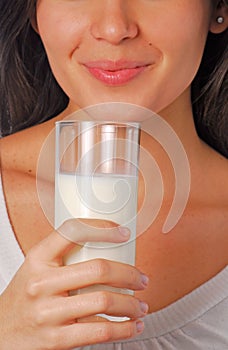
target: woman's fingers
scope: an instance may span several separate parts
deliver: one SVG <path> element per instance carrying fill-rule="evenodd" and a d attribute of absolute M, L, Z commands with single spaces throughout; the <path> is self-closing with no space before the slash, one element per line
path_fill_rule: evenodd
<path fill-rule="evenodd" d="M 100 259 L 96 259 L 66 266 L 62 265 L 62 257 L 77 244 L 88 242 L 101 242 L 122 243 L 127 242 L 130 236 L 129 230 L 121 230 L 115 223 L 99 220 L 83 220 L 72 219 L 64 223 L 58 231 L 53 231 L 49 236 L 33 247 L 27 255 L 24 263 L 15 279 L 16 287 L 21 293 L 17 302 L 17 312 L 25 321 L 22 328 L 26 329 L 32 322 L 34 333 L 42 335 L 37 338 L 43 344 L 48 344 L 49 348 L 57 350 L 69 349 L 90 344 L 129 338 L 142 331 L 143 327 L 141 321 L 135 322 L 139 317 L 143 317 L 147 312 L 148 307 L 132 296 L 106 290 L 91 293 L 69 296 L 68 292 L 89 287 L 95 288 L 99 283 L 105 290 L 110 286 L 123 289 L 142 290 L 146 288 L 148 279 L 133 266 L 117 262 Z M 92 322 L 91 318 L 98 314 L 107 314 L 113 316 L 128 316 L 133 321 L 121 322 Z M 15 320 L 15 330 L 21 324 Z M 21 300 L 25 301 L 21 306 Z M 83 322 L 87 317 L 87 323 Z M 18 289 L 17 285 L 22 286 Z"/>
<path fill-rule="evenodd" d="M 30 250 L 29 254 L 40 259 L 38 260 L 52 261 L 58 259 L 64 255 L 67 251 L 74 247 L 74 243 L 93 242 L 107 242 L 120 243 L 124 242 L 128 240 L 130 236 L 130 231 L 126 228 L 120 227 L 116 224 L 109 221 L 102 220 L 88 219 L 70 219 L 63 223 L 59 229 L 53 232 L 43 240 Z"/>
<path fill-rule="evenodd" d="M 128 317 L 131 319 L 137 319 L 145 316 L 148 311 L 148 305 L 145 303 L 130 295 L 104 291 L 98 291 L 96 292 L 77 295 L 69 297 L 63 297 L 57 304 L 53 299 L 41 313 L 41 317 L 43 314 L 43 323 L 46 320 L 50 321 L 54 324 L 58 325 L 65 324 L 69 324 L 69 322 L 73 322 L 77 319 L 93 316 L 97 314 L 105 314 L 113 316 Z"/>
<path fill-rule="evenodd" d="M 68 239 L 75 243 L 86 242 L 112 242 L 117 243 L 126 241 L 130 236 L 130 232 L 128 228 L 122 227 L 115 223 L 107 220 L 93 219 L 84 219 L 75 219 L 67 220 L 58 230 L 58 232 Z"/>
<path fill-rule="evenodd" d="M 87 287 L 98 284 L 101 284 L 124 289 L 138 290 L 142 290 L 146 288 L 148 284 L 148 278 L 133 266 L 113 261 L 110 261 L 102 259 L 97 259 L 61 267 L 52 271 L 52 277 L 48 273 L 46 279 L 44 275 L 41 282 L 36 281 L 37 285 L 39 285 L 39 294 L 59 294 Z"/>
<path fill-rule="evenodd" d="M 71 249 L 75 246 L 75 244 L 65 238 L 56 231 L 51 232 L 48 236 L 33 247 L 30 249 L 26 256 L 27 259 L 29 259 L 41 262 L 46 262 L 44 263 L 51 262 L 57 260 L 59 265 L 60 258 Z"/>
<path fill-rule="evenodd" d="M 91 344 L 109 342 L 126 339 L 130 338 L 142 332 L 144 327 L 143 322 L 138 320 L 133 321 L 119 322 L 104 322 L 82 323 L 77 323 L 62 327 L 51 332 L 50 332 L 47 340 L 49 345 L 49 349 L 57 350 L 70 349 L 75 347 L 79 347 L 88 345 L 88 341 Z"/>
<path fill-rule="evenodd" d="M 137 290 L 144 289 L 146 285 L 146 277 L 139 272 L 135 267 L 121 263 L 99 259 L 92 260 L 63 267 L 62 258 L 75 244 L 70 239 L 63 237 L 62 232 L 72 233 L 72 237 L 78 242 L 91 241 L 103 241 L 116 243 L 128 241 L 129 237 L 129 231 L 126 236 L 121 233 L 116 224 L 104 221 L 93 220 L 89 222 L 95 226 L 88 225 L 88 222 L 80 222 L 76 220 L 70 220 L 61 226 L 62 234 L 55 231 L 31 249 L 27 254 L 24 262 L 1 297 L 1 305 L 4 305 L 5 312 L 0 317 L 3 328 L 4 337 L 0 343 L 13 350 L 17 343 L 19 347 L 28 349 L 32 347 L 42 349 L 47 348 L 55 350 L 65 350 L 90 344 L 128 338 L 137 334 L 136 321 L 119 322 L 92 322 L 90 318 L 97 314 L 107 313 L 113 316 L 126 316 L 135 319 L 144 315 L 142 303 L 132 296 L 107 291 L 81 295 L 69 296 L 69 291 L 90 287 L 94 288 L 98 284 L 103 284 L 103 289 L 109 286 Z M 8 339 L 12 339 L 10 343 L 8 347 Z"/>

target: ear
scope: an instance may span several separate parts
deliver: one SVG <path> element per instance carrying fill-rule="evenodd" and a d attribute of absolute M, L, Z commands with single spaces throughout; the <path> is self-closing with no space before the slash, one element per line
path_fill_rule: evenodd
<path fill-rule="evenodd" d="M 221 1 L 217 1 L 217 3 L 214 9 L 212 16 L 210 27 L 210 32 L 217 34 L 221 33 L 227 29 L 228 27 L 228 7 L 226 3 L 226 0 L 219 0 Z M 221 18 L 224 20 L 220 23 L 218 19 L 219 19 L 220 18 Z"/>
<path fill-rule="evenodd" d="M 37 25 L 36 10 L 36 6 L 34 6 L 30 15 L 30 23 L 34 31 L 38 34 L 39 34 L 38 25 Z"/>
<path fill-rule="evenodd" d="M 31 26 L 36 33 L 39 34 L 39 32 L 36 20 L 35 19 L 31 19 L 30 22 Z"/>

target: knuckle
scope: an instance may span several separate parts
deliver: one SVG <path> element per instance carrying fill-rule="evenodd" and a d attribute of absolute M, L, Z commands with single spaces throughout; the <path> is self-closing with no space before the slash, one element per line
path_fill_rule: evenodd
<path fill-rule="evenodd" d="M 67 220 L 63 222 L 63 223 L 60 227 L 61 231 L 64 232 L 71 232 L 75 227 L 75 220 L 73 219 L 67 219 Z"/>
<path fill-rule="evenodd" d="M 106 280 L 109 275 L 110 269 L 108 261 L 107 261 L 103 259 L 97 259 L 94 261 L 93 272 L 97 278 L 102 281 L 106 281 Z"/>
<path fill-rule="evenodd" d="M 142 314 L 141 313 L 140 306 L 138 301 L 135 297 L 131 296 L 129 298 L 128 296 L 127 305 L 128 303 L 129 316 L 133 317 L 137 315 L 137 316 Z"/>
<path fill-rule="evenodd" d="M 138 299 L 133 296 L 131 296 L 130 299 L 130 304 L 132 308 L 133 310 L 133 308 L 138 311 L 139 309 L 141 313 L 140 304 L 140 303 L 139 299 Z"/>
<path fill-rule="evenodd" d="M 136 287 L 134 286 L 138 285 L 139 280 L 138 273 L 137 274 L 135 269 L 132 269 L 129 273 L 129 284 L 132 288 L 132 286 Z"/>
<path fill-rule="evenodd" d="M 131 338 L 135 335 L 135 331 L 133 326 L 132 323 L 128 323 L 127 325 L 126 323 L 125 337 L 126 339 L 130 339 Z"/>
<path fill-rule="evenodd" d="M 105 324 L 104 322 L 101 328 L 100 328 L 98 336 L 99 340 L 99 341 L 104 342 L 108 342 L 112 340 L 113 338 L 113 333 L 112 324 L 107 322 Z"/>
<path fill-rule="evenodd" d="M 46 325 L 47 324 L 48 314 L 47 309 L 45 308 L 43 308 L 39 306 L 39 308 L 38 306 L 36 312 L 34 312 L 34 321 L 38 327 L 42 327 Z"/>
<path fill-rule="evenodd" d="M 55 350 L 60 349 L 60 347 L 62 343 L 60 334 L 57 329 L 52 328 L 54 329 L 49 329 L 48 334 L 45 350 Z"/>
<path fill-rule="evenodd" d="M 112 298 L 110 294 L 111 293 L 103 292 L 105 291 L 101 291 L 97 293 L 97 303 L 99 306 L 99 310 L 100 308 L 102 312 L 108 311 L 110 308 L 112 304 Z"/>
<path fill-rule="evenodd" d="M 80 236 L 79 232 L 80 224 L 78 220 L 79 219 L 70 218 L 63 222 L 63 224 L 58 228 L 58 232 L 64 237 L 71 241 L 72 242 L 77 243 L 78 239 Z M 77 231 L 77 235 L 76 233 Z M 79 240 L 80 242 L 80 239 Z"/>
<path fill-rule="evenodd" d="M 28 281 L 27 282 L 25 289 L 27 295 L 31 297 L 37 297 L 40 293 L 40 283 L 39 279 L 35 278 L 33 278 Z"/>

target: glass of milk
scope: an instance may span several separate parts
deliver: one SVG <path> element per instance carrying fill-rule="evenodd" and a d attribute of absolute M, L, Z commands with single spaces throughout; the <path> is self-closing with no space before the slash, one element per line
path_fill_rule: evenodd
<path fill-rule="evenodd" d="M 71 218 L 108 220 L 122 226 L 128 227 L 131 232 L 131 237 L 127 243 L 88 242 L 78 245 L 65 256 L 64 263 L 68 264 L 77 263 L 91 259 L 100 258 L 117 261 L 134 265 L 135 260 L 136 227 L 138 180 L 138 166 L 139 150 L 140 128 L 138 123 L 94 121 L 85 121 L 65 120 L 56 123 L 56 153 L 55 186 L 55 227 L 57 228 L 66 220 Z M 126 293 L 131 293 L 133 291 L 100 285 L 79 289 L 75 293 L 79 294 L 104 289 Z M 121 321 L 127 318 L 102 315 L 110 320 Z"/>

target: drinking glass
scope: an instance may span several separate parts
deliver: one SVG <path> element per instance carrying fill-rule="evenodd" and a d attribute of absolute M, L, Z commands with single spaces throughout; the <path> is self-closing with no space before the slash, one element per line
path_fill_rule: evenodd
<path fill-rule="evenodd" d="M 55 177 L 55 227 L 58 228 L 66 220 L 71 218 L 108 220 L 130 229 L 131 235 L 128 243 L 88 242 L 78 244 L 64 257 L 64 264 L 70 264 L 77 263 L 91 259 L 100 258 L 117 261 L 134 265 L 135 259 L 138 180 L 138 167 L 140 132 L 140 127 L 138 123 L 94 121 L 85 121 L 65 120 L 56 123 L 56 154 Z M 106 289 L 123 293 L 134 293 L 129 290 L 100 285 L 95 285 L 75 291 L 76 294 Z M 107 316 L 111 320 L 121 321 L 127 318 Z"/>

